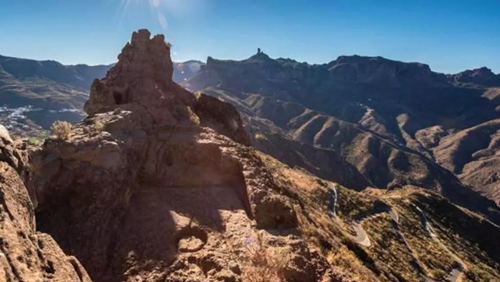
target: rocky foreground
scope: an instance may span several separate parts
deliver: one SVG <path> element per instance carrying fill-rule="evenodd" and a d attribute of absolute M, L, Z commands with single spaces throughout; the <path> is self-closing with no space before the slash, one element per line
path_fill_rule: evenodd
<path fill-rule="evenodd" d="M 201 95 L 195 96 L 171 80 L 173 70 L 169 48 L 162 35 L 151 38 L 148 31 L 142 30 L 133 35 L 131 42 L 124 47 L 118 62 L 104 79 L 94 81 L 85 110 L 90 116 L 73 128 L 67 140 L 47 140 L 43 147 L 29 152 L 31 162 L 20 168 L 4 165 L 9 177 L 16 181 L 19 196 L 4 192 L 17 200 L 7 211 L 10 220 L 19 224 L 19 230 L 4 227 L 3 231 L 17 238 L 3 237 L 9 273 L 4 276 L 14 281 L 38 281 L 59 272 L 48 269 L 60 266 L 68 274 L 59 281 L 90 280 L 76 259 L 65 257 L 50 236 L 36 233 L 33 207 L 37 209 L 37 228 L 52 235 L 64 250 L 79 258 L 94 281 L 203 281 L 208 277 L 215 281 L 239 281 L 242 273 L 239 255 L 246 253 L 246 242 L 255 236 L 257 228 L 288 229 L 298 226 L 295 212 L 253 150 L 235 108 L 212 97 Z M 303 240 L 293 237 L 275 237 L 275 244 L 282 246 L 297 246 L 289 251 L 291 256 L 301 258 L 296 262 L 311 265 L 304 270 L 303 265 L 291 265 L 287 275 L 291 280 L 306 276 L 320 279 L 327 274 L 312 267 L 309 250 Z M 30 273 L 30 268 L 37 268 L 28 258 L 34 257 L 41 265 L 45 261 L 39 250 L 14 250 L 16 240 L 30 240 L 37 248 L 55 248 L 57 261 Z M 29 189 L 32 201 L 26 196 Z M 40 237 L 49 243 L 40 243 Z"/>
<path fill-rule="evenodd" d="M 162 35 L 152 37 L 148 31 L 140 29 L 123 49 L 118 62 L 103 79 L 94 81 L 85 109 L 88 116 L 83 122 L 73 127 L 67 139 L 49 139 L 40 147 L 31 147 L 21 141 L 12 141 L 7 132 L 1 131 L 0 196 L 0 281 L 92 281 L 96 282 L 135 281 L 325 281 L 417 281 L 425 277 L 440 280 L 456 269 L 457 257 L 468 268 L 456 275 L 465 281 L 492 281 L 499 278 L 500 246 L 494 238 L 500 234 L 498 226 L 471 211 L 455 206 L 439 195 L 411 186 L 402 191 L 384 192 L 374 189 L 357 192 L 320 179 L 301 170 L 293 170 L 276 160 L 253 149 L 236 108 L 216 98 L 202 94 L 194 95 L 172 81 L 173 68 L 169 46 Z M 363 225 L 372 243 L 367 247 L 354 240 L 351 222 L 376 208 L 383 202 L 399 213 L 398 233 L 413 246 L 411 256 L 385 218 L 364 219 Z M 339 161 L 331 163 L 347 174 L 344 182 L 353 184 L 358 191 L 370 184 L 347 163 Z M 415 204 L 422 208 L 446 248 L 433 243 L 414 209 Z M 336 220 L 332 220 L 327 214 L 328 194 L 333 184 L 337 187 Z M 418 260 L 419 271 L 415 271 L 412 259 Z"/>

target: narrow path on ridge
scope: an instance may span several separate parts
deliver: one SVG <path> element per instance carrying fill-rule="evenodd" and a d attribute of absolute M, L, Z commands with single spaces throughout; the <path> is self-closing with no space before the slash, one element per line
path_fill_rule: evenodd
<path fill-rule="evenodd" d="M 370 217 L 384 212 L 388 213 L 391 219 L 391 224 L 403 241 L 411 255 L 412 259 L 411 264 L 426 282 L 438 282 L 427 275 L 422 264 L 418 259 L 413 249 L 400 229 L 399 220 L 399 214 L 390 205 L 383 205 L 358 215 L 351 225 L 357 235 L 353 236 L 347 232 L 343 232 L 357 243 L 366 247 L 371 247 L 371 242 L 369 236 L 362 226 L 362 221 Z M 452 282 L 456 282 L 467 267 L 463 261 L 446 247 L 439 239 L 421 209 L 417 205 L 412 204 L 417 211 L 423 226 L 431 238 L 450 254 L 458 265 L 452 270 L 444 281 Z M 336 214 L 338 195 L 337 190 L 334 185 L 329 189 L 328 198 L 328 215 L 340 226 L 338 218 Z"/>

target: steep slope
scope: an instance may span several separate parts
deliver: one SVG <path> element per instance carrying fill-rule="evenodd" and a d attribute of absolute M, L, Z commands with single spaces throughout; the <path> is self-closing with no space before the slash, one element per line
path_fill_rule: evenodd
<path fill-rule="evenodd" d="M 463 182 L 470 185 L 488 197 L 498 203 L 500 202 L 499 167 L 500 120 L 496 119 L 464 130 L 448 136 L 444 137 L 439 144 L 434 150 L 438 163 L 458 175 Z"/>
<path fill-rule="evenodd" d="M 410 186 L 390 191 L 370 188 L 360 193 L 333 183 L 327 182 L 298 170 L 293 170 L 271 157 L 261 154 L 261 158 L 270 166 L 274 168 L 273 175 L 278 181 L 289 187 L 291 194 L 301 203 L 296 207 L 302 236 L 308 237 L 310 241 L 320 245 L 323 253 L 334 268 L 349 269 L 346 278 L 356 281 L 458 281 L 495 281 L 500 279 L 500 265 L 497 250 L 500 246 L 495 238 L 500 230 L 498 226 L 465 209 L 454 205 L 440 195 L 418 187 Z"/>
<path fill-rule="evenodd" d="M 389 134 L 368 129 L 362 124 L 350 123 L 324 113 L 305 108 L 298 104 L 253 94 L 237 93 L 212 87 L 205 89 L 204 93 L 218 97 L 234 104 L 243 115 L 246 126 L 252 137 L 252 144 L 258 149 L 277 158 L 291 166 L 299 166 L 319 176 L 359 190 L 363 190 L 366 186 L 385 187 L 392 189 L 410 184 L 431 189 L 440 193 L 454 202 L 497 218 L 498 209 L 492 203 L 465 186 L 451 173 L 434 162 L 430 157 L 393 140 Z"/>
<path fill-rule="evenodd" d="M 313 110 L 324 112 L 350 122 L 359 123 L 366 114 L 373 113 L 381 118 L 380 124 L 399 141 L 406 143 L 405 132 L 412 140 L 416 131 L 431 126 L 440 125 L 446 129 L 463 129 L 496 118 L 498 101 L 484 98 L 485 86 L 468 87 L 456 84 L 454 79 L 461 80 L 455 77 L 432 72 L 428 66 L 423 64 L 397 62 L 378 57 L 342 56 L 328 64 L 318 65 L 311 65 L 287 59 L 272 59 L 261 53 L 242 61 L 224 61 L 208 58 L 206 67 L 198 74 L 184 84 L 191 90 L 201 90 L 211 86 L 238 93 L 256 93 L 279 100 L 297 103 Z M 397 118 L 406 114 L 407 120 L 403 127 Z"/>
<path fill-rule="evenodd" d="M 500 75 L 495 75 L 489 68 L 483 67 L 478 69 L 468 70 L 449 76 L 453 82 L 461 84 L 468 84 L 484 86 L 500 86 Z"/>

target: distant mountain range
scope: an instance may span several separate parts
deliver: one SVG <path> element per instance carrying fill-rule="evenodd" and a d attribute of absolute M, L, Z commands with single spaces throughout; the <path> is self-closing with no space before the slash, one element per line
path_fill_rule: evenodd
<path fill-rule="evenodd" d="M 433 72 L 428 65 L 417 63 L 405 63 L 378 57 L 342 56 L 328 64 L 312 65 L 288 59 L 272 59 L 262 52 L 242 61 L 226 61 L 210 58 L 200 72 L 183 84 L 189 89 L 217 96 L 234 104 L 243 115 L 248 131 L 253 133 L 253 143 L 255 147 L 293 166 L 300 166 L 324 178 L 340 182 L 350 187 L 364 187 L 365 183 L 378 187 L 392 188 L 414 185 L 434 190 L 463 205 L 488 206 L 482 200 L 470 193 L 469 185 L 498 202 L 500 198 L 500 168 L 497 164 L 498 122 L 500 106 L 500 76 L 485 67 L 450 75 Z M 339 170 L 333 164 L 346 160 L 364 176 L 364 183 L 354 174 Z"/>
<path fill-rule="evenodd" d="M 206 64 L 198 61 L 175 63 L 173 79 L 192 91 L 201 91 L 233 103 L 240 112 L 257 148 L 291 165 L 304 168 L 320 176 L 360 189 L 367 185 L 390 188 L 408 185 L 417 185 L 438 191 L 461 204 L 467 203 L 487 207 L 480 199 L 473 200 L 468 185 L 495 201 L 500 201 L 500 171 L 497 154 L 499 130 L 500 90 L 500 75 L 485 67 L 454 74 L 435 73 L 426 64 L 397 62 L 380 57 L 342 56 L 326 64 L 312 65 L 288 59 L 273 59 L 263 53 L 258 53 L 243 61 L 219 60 L 209 57 Z M 66 66 L 54 61 L 38 61 L 0 56 L 0 119 L 15 135 L 35 135 L 41 130 L 47 130 L 55 120 L 80 121 L 83 116 L 82 109 L 93 79 L 104 77 L 112 65 L 89 66 L 85 65 Z"/>

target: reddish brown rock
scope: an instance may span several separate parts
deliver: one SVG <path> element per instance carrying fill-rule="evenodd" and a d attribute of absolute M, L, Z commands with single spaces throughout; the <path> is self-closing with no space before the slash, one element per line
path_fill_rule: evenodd
<path fill-rule="evenodd" d="M 141 116 L 141 126 L 144 127 L 159 124 L 174 124 L 190 115 L 186 107 L 193 106 L 195 100 L 193 95 L 176 84 L 172 80 L 173 66 L 170 57 L 170 45 L 166 44 L 163 35 L 157 35 L 152 38 L 148 30 L 140 30 L 132 35 L 131 42 L 126 44 L 118 58 L 118 63 L 110 70 L 105 78 L 101 80 L 95 80 L 91 88 L 89 99 L 86 103 L 84 109 L 90 116 L 119 108 L 127 110 L 132 108 L 135 115 Z"/>
<path fill-rule="evenodd" d="M 196 114 L 200 119 L 201 125 L 213 128 L 222 134 L 228 136 L 233 140 L 244 145 L 250 146 L 250 139 L 243 126 L 241 118 L 235 107 L 228 103 L 222 101 L 215 97 L 204 94 L 200 94 L 197 98 L 197 101 L 194 110 Z"/>
<path fill-rule="evenodd" d="M 133 34 L 131 43 L 124 48 L 117 64 L 104 79 L 95 81 L 86 107 L 89 117 L 82 123 L 74 126 L 68 140 L 49 140 L 33 157 L 33 189 L 36 193 L 37 211 L 37 223 L 40 229 L 53 235 L 64 250 L 78 258 L 94 280 L 102 282 L 123 281 L 242 281 L 242 274 L 235 265 L 245 265 L 247 248 L 245 241 L 256 233 L 255 227 L 292 232 L 298 223 L 292 201 L 284 195 L 283 187 L 278 186 L 271 174 L 251 147 L 237 111 L 232 105 L 204 95 L 197 98 L 171 81 L 170 49 L 161 36 L 150 38 L 147 30 Z M 285 246 L 287 239 L 280 239 Z"/>
<path fill-rule="evenodd" d="M 29 171 L 27 164 L 27 156 L 24 151 L 17 149 L 24 147 L 23 144 L 10 142 L 6 143 L 4 139 L 0 143 L 0 252 L 0 281 L 25 282 L 54 281 L 72 281 L 91 282 L 91 280 L 76 258 L 66 255 L 50 235 L 36 232 L 35 227 L 34 209 L 27 190 L 23 182 L 27 178 Z"/>

